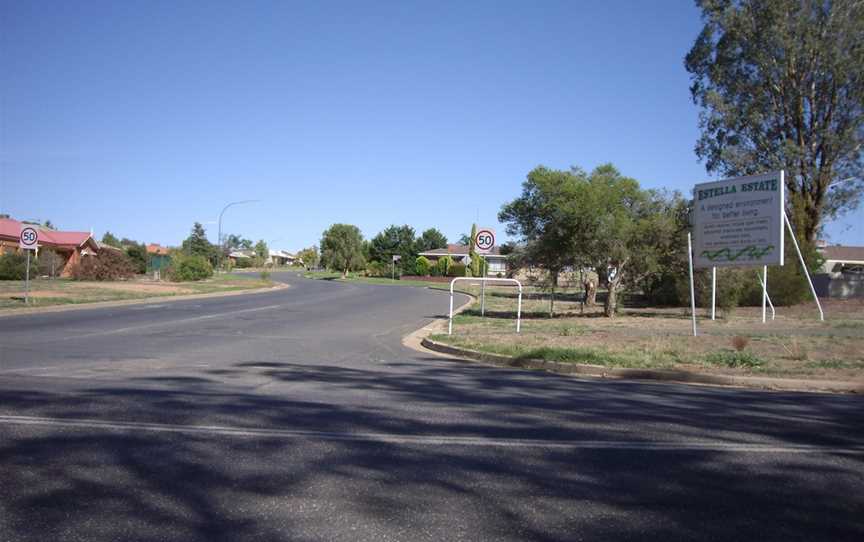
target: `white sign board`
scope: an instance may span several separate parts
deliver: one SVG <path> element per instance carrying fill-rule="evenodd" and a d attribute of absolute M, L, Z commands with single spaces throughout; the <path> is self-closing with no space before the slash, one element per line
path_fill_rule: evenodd
<path fill-rule="evenodd" d="M 36 250 L 38 242 L 38 231 L 35 227 L 24 224 L 22 224 L 19 239 L 19 248 L 27 250 Z"/>
<path fill-rule="evenodd" d="M 784 245 L 784 173 L 783 170 L 766 174 L 735 178 L 695 185 L 694 193 L 694 207 L 692 220 L 694 243 L 693 250 L 694 266 L 698 268 L 740 266 L 783 265 Z"/>
<path fill-rule="evenodd" d="M 495 231 L 491 228 L 479 228 L 474 239 L 475 251 L 480 254 L 487 254 L 491 253 L 495 245 Z"/>

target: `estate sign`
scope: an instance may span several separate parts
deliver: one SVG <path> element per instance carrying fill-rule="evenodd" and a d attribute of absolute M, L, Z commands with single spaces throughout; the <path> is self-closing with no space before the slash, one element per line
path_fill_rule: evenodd
<path fill-rule="evenodd" d="M 784 245 L 784 174 L 783 170 L 762 175 L 740 177 L 695 185 L 694 193 L 694 206 L 692 219 L 694 242 L 693 250 L 694 266 L 698 268 L 729 266 L 750 266 L 783 265 Z"/>

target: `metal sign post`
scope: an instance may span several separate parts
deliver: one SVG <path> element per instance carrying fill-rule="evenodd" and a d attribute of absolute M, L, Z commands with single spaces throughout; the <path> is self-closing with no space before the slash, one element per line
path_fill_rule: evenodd
<path fill-rule="evenodd" d="M 820 314 L 820 321 L 824 321 L 824 313 L 809 272 L 801 251 L 797 242 L 797 240 L 788 217 L 784 210 L 783 217 L 798 255 L 801 264 L 809 285 Z"/>
<path fill-rule="evenodd" d="M 695 291 L 694 282 L 693 259 L 692 242 L 691 235 L 688 231 L 688 257 L 689 267 L 690 289 L 691 309 L 692 327 L 692 331 L 694 338 L 697 334 L 695 304 Z"/>
<path fill-rule="evenodd" d="M 766 264 L 763 268 L 763 275 L 762 282 L 763 291 L 762 302 L 762 323 L 766 323 L 766 308 L 768 295 L 767 288 L 767 274 L 768 268 Z"/>
<path fill-rule="evenodd" d="M 25 305 L 29 304 L 29 281 L 30 259 L 30 252 L 37 249 L 38 245 L 38 230 L 34 227 L 23 224 L 22 225 L 19 237 L 19 247 L 27 252 L 26 260 L 25 281 Z"/>
<path fill-rule="evenodd" d="M 474 245 L 476 254 L 488 254 L 492 252 L 496 243 L 495 231 L 493 228 L 483 227 L 478 230 L 474 238 Z M 481 285 L 481 316 L 485 316 L 485 291 L 486 283 L 484 280 Z M 487 274 L 486 265 L 480 265 L 481 271 L 485 277 Z"/>
<path fill-rule="evenodd" d="M 716 286 L 717 268 L 712 266 L 712 295 L 711 304 L 712 302 L 711 309 L 711 320 L 714 321 L 716 312 Z"/>
<path fill-rule="evenodd" d="M 395 263 L 401 259 L 401 255 L 392 255 L 392 280 L 395 281 Z"/>

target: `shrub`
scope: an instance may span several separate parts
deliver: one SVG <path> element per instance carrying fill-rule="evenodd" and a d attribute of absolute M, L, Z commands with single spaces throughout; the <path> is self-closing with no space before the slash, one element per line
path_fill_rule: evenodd
<path fill-rule="evenodd" d="M 453 263 L 449 268 L 447 276 L 458 277 L 462 277 L 466 276 L 467 270 L 466 265 L 459 263 Z"/>
<path fill-rule="evenodd" d="M 430 261 L 424 256 L 420 256 L 416 259 L 415 266 L 415 270 L 417 275 L 422 276 L 429 276 L 432 265 Z"/>
<path fill-rule="evenodd" d="M 132 262 L 124 253 L 112 250 L 103 250 L 98 256 L 92 257 L 85 257 L 78 263 L 72 266 L 71 271 L 71 277 L 75 280 L 88 280 L 99 281 L 127 279 L 134 276 L 136 269 Z"/>
<path fill-rule="evenodd" d="M 369 262 L 366 268 L 366 276 L 371 277 L 388 278 L 392 276 L 392 271 L 391 267 L 382 262 L 374 261 L 373 262 Z"/>
<path fill-rule="evenodd" d="M 236 268 L 240 269 L 253 267 L 254 262 L 252 258 L 236 258 Z"/>
<path fill-rule="evenodd" d="M 213 269 L 211 264 L 204 256 L 196 255 L 191 256 L 187 255 L 175 254 L 172 259 L 172 262 L 167 274 L 170 280 L 175 282 L 196 281 L 208 278 L 213 275 Z"/>
<path fill-rule="evenodd" d="M 126 254 L 134 266 L 136 273 L 143 274 L 147 272 L 147 256 L 146 245 L 142 244 L 130 244 L 125 249 Z"/>
<path fill-rule="evenodd" d="M 265 270 L 260 272 L 260 279 L 263 280 L 269 280 L 270 278 L 270 272 L 267 270 Z"/>
<path fill-rule="evenodd" d="M 723 351 L 714 352 L 705 357 L 705 361 L 711 364 L 722 365 L 729 367 L 744 367 L 751 368 L 758 367 L 764 364 L 764 361 L 753 353 L 746 351 L 737 351 L 721 350 Z"/>
<path fill-rule="evenodd" d="M 0 280 L 24 280 L 26 275 L 27 263 L 27 254 L 10 252 L 0 255 Z M 31 255 L 31 261 L 30 270 L 32 277 L 36 270 L 35 259 Z"/>
<path fill-rule="evenodd" d="M 437 271 L 440 276 L 448 276 L 450 269 L 454 262 L 450 256 L 444 256 L 439 259 L 436 264 Z"/>
<path fill-rule="evenodd" d="M 732 338 L 732 344 L 735 350 L 739 352 L 743 351 L 749 343 L 749 338 L 747 337 L 738 335 Z"/>

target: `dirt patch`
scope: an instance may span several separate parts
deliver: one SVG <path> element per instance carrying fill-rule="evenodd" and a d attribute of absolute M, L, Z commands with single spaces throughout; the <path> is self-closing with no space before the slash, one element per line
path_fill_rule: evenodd
<path fill-rule="evenodd" d="M 69 293 L 75 292 L 76 286 L 82 289 L 95 290 L 123 291 L 132 293 L 151 294 L 170 294 L 193 293 L 194 290 L 176 285 L 167 283 L 141 282 L 130 281 L 128 282 L 80 282 L 71 287 Z"/>

